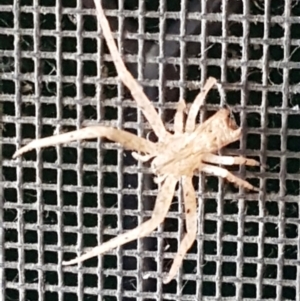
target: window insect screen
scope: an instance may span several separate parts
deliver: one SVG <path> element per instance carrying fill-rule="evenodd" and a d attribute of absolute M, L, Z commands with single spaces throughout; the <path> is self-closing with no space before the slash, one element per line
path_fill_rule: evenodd
<path fill-rule="evenodd" d="M 153 140 L 153 134 L 133 102 L 129 92 L 117 79 L 116 72 L 96 21 L 93 1 L 2 0 L 0 6 L 0 111 L 1 151 L 0 262 L 1 300 L 95 300 L 116 301 L 127 300 L 258 300 L 300 300 L 299 186 L 300 166 L 300 125 L 299 121 L 300 103 L 300 5 L 298 0 L 210 0 L 102 1 L 126 65 L 139 81 L 167 124 L 171 122 L 177 100 L 182 97 L 191 104 L 207 76 L 216 77 L 222 84 L 221 92 L 211 91 L 199 121 L 210 115 L 222 105 L 229 106 L 243 130 L 242 139 L 221 152 L 257 158 L 263 165 L 257 168 L 238 167 L 232 171 L 261 188 L 261 193 L 246 191 L 218 178 L 203 175 L 195 177 L 199 217 L 198 236 L 175 279 L 167 285 L 162 284 L 162 275 L 168 271 L 185 229 L 180 186 L 175 195 L 172 206 L 164 223 L 152 234 L 78 265 L 62 267 L 62 261 L 70 259 L 106 240 L 138 225 L 150 217 L 158 190 L 148 166 L 137 162 L 117 144 L 102 140 L 78 142 L 31 152 L 12 160 L 13 151 L 36 137 L 44 137 L 98 123 L 125 129 Z"/>

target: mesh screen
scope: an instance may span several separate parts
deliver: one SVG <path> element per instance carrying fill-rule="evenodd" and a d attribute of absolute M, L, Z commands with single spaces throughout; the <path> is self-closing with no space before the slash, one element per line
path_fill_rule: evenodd
<path fill-rule="evenodd" d="M 262 163 L 261 167 L 251 169 L 240 167 L 233 171 L 261 188 L 260 194 L 245 191 L 217 178 L 203 175 L 195 178 L 199 208 L 199 228 L 197 238 L 174 281 L 167 285 L 162 285 L 162 274 L 168 271 L 185 229 L 180 189 L 176 192 L 171 209 L 164 223 L 147 238 L 138 240 L 79 265 L 62 267 L 62 260 L 70 259 L 106 240 L 138 225 L 150 217 L 157 193 L 149 168 L 137 162 L 117 144 L 99 140 L 80 142 L 29 153 L 13 161 L 12 156 L 15 150 L 30 140 L 101 122 L 109 126 L 119 127 L 150 138 L 152 134 L 128 92 L 119 81 L 97 24 L 92 1 L 2 0 L 0 4 L 0 109 L 1 152 L 0 261 L 1 300 L 103 300 L 107 301 L 134 300 L 251 300 L 255 299 L 300 300 L 299 188 L 300 111 L 300 1 L 285 0 L 202 0 L 102 1 L 126 64 L 138 79 L 166 122 L 171 122 L 177 99 L 182 96 L 190 104 L 208 76 L 215 76 L 222 84 L 222 94 L 214 90 L 207 97 L 206 116 L 225 104 L 231 108 L 243 130 L 243 139 L 222 151 L 254 157 Z"/>

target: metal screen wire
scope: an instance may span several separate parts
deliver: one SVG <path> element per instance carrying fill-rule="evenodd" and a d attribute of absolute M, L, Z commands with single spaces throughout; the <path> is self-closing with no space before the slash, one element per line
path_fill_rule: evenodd
<path fill-rule="evenodd" d="M 300 94 L 300 1 L 285 0 L 206 0 L 102 1 L 125 62 L 142 85 L 166 123 L 172 122 L 176 101 L 181 97 L 191 104 L 207 76 L 215 76 L 222 85 L 221 94 L 215 89 L 209 93 L 205 109 L 199 116 L 199 122 L 223 105 L 230 107 L 243 132 L 241 140 L 221 152 L 251 157 L 259 160 L 263 166 L 256 168 L 237 167 L 232 171 L 261 189 L 260 193 L 246 191 L 218 178 L 202 175 L 194 179 L 198 200 L 199 223 L 197 239 L 188 253 L 176 278 L 168 285 L 162 284 L 162 274 L 168 272 L 185 229 L 180 189 L 176 191 L 172 205 L 165 222 L 147 238 L 135 241 L 78 265 L 62 267 L 62 261 L 71 259 L 106 240 L 138 225 L 150 217 L 157 193 L 149 167 L 136 161 L 116 143 L 98 140 L 79 142 L 30 152 L 13 161 L 13 152 L 36 137 L 44 137 L 98 123 L 125 129 L 152 140 L 154 136 L 127 90 L 118 80 L 112 61 L 97 24 L 92 1 L 2 0 L 0 6 L 0 107 L 1 156 L 0 257 L 1 300 L 102 300 L 109 301 L 132 300 L 252 300 L 256 299 L 283 300 L 300 300 L 299 179 L 300 123 L 299 118 Z"/>

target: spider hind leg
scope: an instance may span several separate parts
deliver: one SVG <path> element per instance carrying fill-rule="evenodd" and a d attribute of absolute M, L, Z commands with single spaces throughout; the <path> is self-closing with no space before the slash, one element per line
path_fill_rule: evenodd
<path fill-rule="evenodd" d="M 186 224 L 186 228 L 187 232 L 184 236 L 180 244 L 179 249 L 172 264 L 171 268 L 168 274 L 163 281 L 165 284 L 170 282 L 174 278 L 178 271 L 182 263 L 184 257 L 194 242 L 196 238 L 197 232 L 197 207 L 195 191 L 193 186 L 191 177 L 183 177 L 183 181 L 182 185 L 183 189 L 183 194 L 185 210 Z"/>
<path fill-rule="evenodd" d="M 82 262 L 88 259 L 102 254 L 110 250 L 123 245 L 131 241 L 144 237 L 152 232 L 163 222 L 171 204 L 178 179 L 173 176 L 168 176 L 165 180 L 158 195 L 153 212 L 151 218 L 139 226 L 120 235 L 115 237 L 108 241 L 94 248 L 90 251 L 72 260 L 63 262 L 62 265 L 70 265 Z"/>

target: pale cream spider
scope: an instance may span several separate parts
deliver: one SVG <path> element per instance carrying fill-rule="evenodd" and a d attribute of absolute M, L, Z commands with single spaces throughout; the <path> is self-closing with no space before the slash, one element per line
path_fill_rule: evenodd
<path fill-rule="evenodd" d="M 35 140 L 20 149 L 14 154 L 14 158 L 32 149 L 61 144 L 77 140 L 101 137 L 117 142 L 127 149 L 131 149 L 135 158 L 144 162 L 151 160 L 151 169 L 157 177 L 156 181 L 159 185 L 159 191 L 151 218 L 139 226 L 108 241 L 103 243 L 77 258 L 63 263 L 63 265 L 74 264 L 104 253 L 123 244 L 148 235 L 152 232 L 164 221 L 172 201 L 177 183 L 181 180 L 186 220 L 186 233 L 182 240 L 168 275 L 164 279 L 164 283 L 168 283 L 173 279 L 182 263 L 184 257 L 196 238 L 197 230 L 197 207 L 196 196 L 192 181 L 194 174 L 200 172 L 225 178 L 229 181 L 248 189 L 257 190 L 253 185 L 237 177 L 225 169 L 216 165 L 222 164 L 226 165 L 243 164 L 253 166 L 259 165 L 258 161 L 241 157 L 221 156 L 215 155 L 222 147 L 239 139 L 241 135 L 241 128 L 237 128 L 235 121 L 231 119 L 229 110 L 225 109 L 220 110 L 202 124 L 196 124 L 196 118 L 208 92 L 216 83 L 216 79 L 210 77 L 188 111 L 184 101 L 179 101 L 174 120 L 174 133 L 168 132 L 154 107 L 143 92 L 142 88 L 135 80 L 125 67 L 113 38 L 110 28 L 100 3 L 102 1 L 95 1 L 99 22 L 120 78 L 129 89 L 138 106 L 142 111 L 158 138 L 159 142 L 155 143 L 125 131 L 105 126 L 92 126 L 71 132 Z M 187 110 L 186 122 L 184 122 Z"/>

